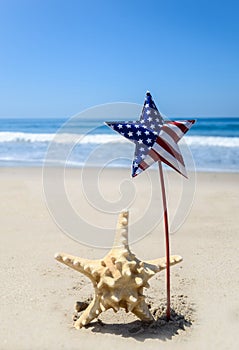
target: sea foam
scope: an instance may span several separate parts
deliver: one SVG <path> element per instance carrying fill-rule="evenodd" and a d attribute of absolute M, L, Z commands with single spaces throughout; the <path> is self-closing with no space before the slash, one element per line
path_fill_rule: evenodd
<path fill-rule="evenodd" d="M 84 135 L 85 134 L 59 133 L 56 134 L 52 133 L 38 133 L 10 132 L 0 132 L 0 143 L 10 142 L 29 143 L 40 143 L 38 142 L 48 143 L 53 142 L 65 144 L 71 143 L 94 144 L 104 144 L 110 142 L 116 142 L 125 143 L 130 141 L 116 134 L 108 135 L 110 134 L 93 134 L 89 133 Z M 209 136 L 185 136 L 182 141 L 185 142 L 190 146 L 203 146 L 226 147 L 231 147 L 229 148 L 239 147 L 239 137 L 231 137 Z"/>

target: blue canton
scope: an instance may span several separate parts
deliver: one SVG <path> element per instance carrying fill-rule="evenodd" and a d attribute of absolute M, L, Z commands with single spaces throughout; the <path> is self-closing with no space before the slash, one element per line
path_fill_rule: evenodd
<path fill-rule="evenodd" d="M 140 119 L 139 124 L 143 125 L 155 135 L 158 135 L 162 126 L 164 122 L 162 115 L 159 112 L 152 98 L 151 94 L 147 91 L 146 96 L 146 97 Z M 132 176 L 135 176 L 136 172 L 138 169 L 140 163 L 145 157 L 151 147 L 149 147 L 146 145 L 140 145 L 137 141 L 134 156 L 133 163 Z"/>
<path fill-rule="evenodd" d="M 149 92 L 147 92 L 146 97 L 139 121 L 137 121 L 109 122 L 106 124 L 119 133 L 123 136 L 134 142 L 136 146 L 135 151 L 132 167 L 132 174 L 133 178 L 136 175 L 139 168 L 139 165 L 146 156 L 156 140 L 159 134 L 164 121 L 162 116 L 159 112 Z"/>

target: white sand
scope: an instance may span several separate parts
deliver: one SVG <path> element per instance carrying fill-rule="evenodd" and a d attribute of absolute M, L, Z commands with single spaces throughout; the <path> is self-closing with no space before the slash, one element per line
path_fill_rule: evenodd
<path fill-rule="evenodd" d="M 77 331 L 72 326 L 72 317 L 75 301 L 83 299 L 91 295 L 93 290 L 89 280 L 72 270 L 56 262 L 53 257 L 55 252 L 63 251 L 80 256 L 94 259 L 105 256 L 107 249 L 90 247 L 76 242 L 63 233 L 55 223 L 49 213 L 44 200 L 41 169 L 1 169 L 0 177 L 1 200 L 0 205 L 1 221 L 0 248 L 0 273 L 1 279 L 0 290 L 1 306 L 0 349 L 94 349 L 104 349 L 108 348 L 121 349 L 128 347 L 135 349 L 155 349 L 161 346 L 166 349 L 237 349 L 239 345 L 238 335 L 239 323 L 239 278 L 239 233 L 238 216 L 239 174 L 201 173 L 197 174 L 196 192 L 191 212 L 177 232 L 171 236 L 171 250 L 173 254 L 181 254 L 184 259 L 182 264 L 172 268 L 171 276 L 173 300 L 180 304 L 180 295 L 184 296 L 185 310 L 192 307 L 191 318 L 195 321 L 184 331 L 179 329 L 177 333 L 167 325 L 151 333 L 146 330 L 135 332 L 133 326 L 138 325 L 135 318 L 123 312 L 119 314 L 107 313 L 101 319 L 107 324 L 103 326 L 94 322 L 92 327 Z M 89 204 L 78 189 L 81 181 L 80 171 L 72 170 L 67 172 L 66 186 L 70 200 L 74 209 L 82 214 L 91 223 L 79 226 L 80 237 L 88 241 L 91 231 L 90 224 L 112 227 L 112 234 L 107 234 L 106 243 L 112 242 L 117 215 L 100 212 Z M 131 250 L 142 259 L 151 259 L 164 255 L 164 244 L 162 223 L 142 239 L 143 233 L 130 231 Z M 107 170 L 102 178 L 102 190 L 107 204 L 111 200 L 116 201 L 120 194 L 118 190 L 120 178 L 128 176 L 128 171 Z M 147 201 L 148 183 L 142 174 L 140 189 L 137 189 L 137 200 L 133 201 L 130 220 L 135 221 Z M 165 301 L 164 272 L 152 279 L 151 288 L 145 293 L 155 301 Z M 177 207 L 180 179 L 179 175 L 169 174 L 170 184 L 168 199 L 170 214 Z M 94 199 L 95 191 L 94 187 L 95 173 L 93 168 L 87 175 L 87 198 Z M 154 201 L 156 209 L 161 201 L 160 191 L 158 186 Z M 144 218 L 146 227 L 153 219 L 147 211 Z M 53 184 L 58 178 L 53 169 L 51 173 Z M 96 236 L 97 245 L 102 241 Z M 58 203 L 60 209 L 62 203 L 60 197 Z M 130 190 L 125 183 L 127 189 L 126 198 Z M 64 210 L 61 214 L 64 220 Z M 189 180 L 188 186 L 192 186 Z"/>

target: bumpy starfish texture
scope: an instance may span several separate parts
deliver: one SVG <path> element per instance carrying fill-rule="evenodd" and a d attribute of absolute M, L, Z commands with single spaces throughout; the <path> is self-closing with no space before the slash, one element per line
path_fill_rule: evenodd
<path fill-rule="evenodd" d="M 140 260 L 130 251 L 128 243 L 128 211 L 124 211 L 119 214 L 114 244 L 109 253 L 102 260 L 96 260 L 84 259 L 64 253 L 56 253 L 55 259 L 80 272 L 89 278 L 92 282 L 94 287 L 95 295 L 93 300 L 79 318 L 75 322 L 74 326 L 78 329 L 88 324 L 94 319 L 98 317 L 101 313 L 111 308 L 116 312 L 122 307 L 128 312 L 130 311 L 144 322 L 152 322 L 153 318 L 145 301 L 145 297 L 143 294 L 143 288 L 149 288 L 148 280 L 158 272 L 166 268 L 166 258 L 161 258 L 144 262 Z M 174 265 L 182 260 L 181 256 L 175 255 L 170 257 L 170 265 Z"/>

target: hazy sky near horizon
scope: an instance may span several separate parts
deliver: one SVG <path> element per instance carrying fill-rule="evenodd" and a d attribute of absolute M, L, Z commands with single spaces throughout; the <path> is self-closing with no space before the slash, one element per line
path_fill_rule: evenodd
<path fill-rule="evenodd" d="M 239 116 L 239 23 L 238 19 L 239 7 L 238 1 L 193 0 L 144 0 L 98 1 L 64 0 L 0 0 L 0 117 L 69 117 L 89 107 L 100 104 L 112 102 L 124 102 L 143 103 L 146 90 L 150 90 L 160 111 L 169 117 Z"/>

